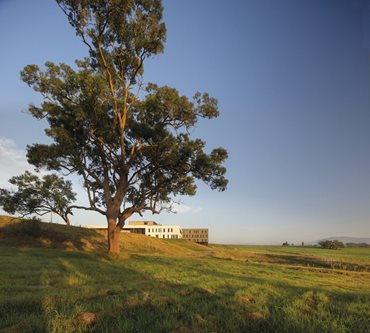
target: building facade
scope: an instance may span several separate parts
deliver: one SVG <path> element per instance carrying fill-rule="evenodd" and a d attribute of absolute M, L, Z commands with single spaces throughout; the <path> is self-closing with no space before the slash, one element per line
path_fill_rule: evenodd
<path fill-rule="evenodd" d="M 206 245 L 208 245 L 209 235 L 209 233 L 208 228 L 182 228 L 182 238 L 185 239 L 201 244 Z"/>
<path fill-rule="evenodd" d="M 137 233 L 152 237 L 166 239 L 177 239 L 182 238 L 182 231 L 179 225 L 162 225 L 157 223 L 153 221 L 132 221 L 122 228 L 123 233 L 124 232 Z"/>
<path fill-rule="evenodd" d="M 131 221 L 122 228 L 122 232 L 135 233 L 157 238 L 166 239 L 180 239 L 180 238 L 192 241 L 204 245 L 208 245 L 209 241 L 209 232 L 208 228 L 182 228 L 178 225 L 163 225 L 159 224 L 154 221 Z"/>

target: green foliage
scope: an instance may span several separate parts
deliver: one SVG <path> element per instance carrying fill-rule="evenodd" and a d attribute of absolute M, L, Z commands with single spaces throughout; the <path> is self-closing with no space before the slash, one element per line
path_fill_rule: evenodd
<path fill-rule="evenodd" d="M 166 28 L 162 20 L 162 13 L 163 9 L 160 0 L 77 0 L 56 0 L 59 6 L 67 16 L 70 24 L 75 30 L 77 35 L 88 45 L 90 53 L 90 62 L 93 68 L 110 69 L 111 80 L 115 83 L 122 81 L 132 84 L 136 83 L 137 75 L 143 73 L 144 60 L 153 55 L 163 52 L 166 35 Z"/>
<path fill-rule="evenodd" d="M 71 214 L 70 204 L 75 200 L 75 194 L 72 190 L 72 186 L 71 182 L 67 181 L 53 174 L 44 176 L 41 178 L 27 171 L 21 175 L 12 177 L 8 182 L 17 187 L 17 190 L 0 189 L 0 206 L 7 212 L 11 214 L 18 213 L 24 216 L 35 214 L 41 216 L 51 212 L 59 215 L 69 225 L 69 220 L 68 215 Z"/>
<path fill-rule="evenodd" d="M 46 167 L 52 170 L 65 170 L 78 173 L 84 178 L 86 188 L 94 198 L 91 202 L 93 207 L 101 207 L 105 205 L 104 186 L 105 175 L 108 175 L 110 194 L 116 195 L 120 177 L 128 178 L 126 201 L 138 206 L 153 208 L 146 202 L 151 201 L 169 202 L 169 194 L 195 195 L 195 179 L 201 179 L 215 189 L 225 190 L 227 182 L 224 176 L 225 168 L 221 165 L 228 155 L 223 148 L 214 149 L 209 155 L 203 151 L 205 143 L 201 139 L 191 140 L 187 132 L 177 132 L 183 127 L 188 129 L 196 123 L 197 116 L 211 118 L 218 114 L 215 100 L 205 94 L 202 98 L 197 94 L 197 100 L 193 103 L 184 96 L 180 96 L 177 91 L 168 87 L 159 87 L 153 84 L 148 87 L 148 92 L 143 101 L 137 101 L 132 107 L 128 120 L 125 137 L 127 161 L 123 164 L 118 132 L 114 131 L 116 118 L 109 105 L 103 103 L 106 88 L 100 74 L 96 74 L 85 69 L 80 72 L 75 72 L 67 66 L 58 66 L 48 63 L 46 71 L 41 74 L 36 66 L 27 66 L 21 75 L 25 81 L 32 84 L 33 88 L 49 96 L 48 101 L 43 103 L 40 109 L 32 105 L 29 110 L 35 117 L 46 118 L 50 126 L 46 132 L 56 143 L 49 145 L 33 145 L 28 148 L 28 161 L 38 167 Z M 141 149 L 132 156 L 131 152 L 136 148 L 139 141 Z M 126 166 L 127 172 L 122 174 L 122 166 Z M 75 86 L 70 86 L 72 81 L 76 81 Z M 80 66 L 87 66 L 84 61 Z"/>
<path fill-rule="evenodd" d="M 327 249 L 336 249 L 343 248 L 345 247 L 343 243 L 343 242 L 336 240 L 322 240 L 324 241 L 320 241 L 319 244 L 322 248 Z"/>

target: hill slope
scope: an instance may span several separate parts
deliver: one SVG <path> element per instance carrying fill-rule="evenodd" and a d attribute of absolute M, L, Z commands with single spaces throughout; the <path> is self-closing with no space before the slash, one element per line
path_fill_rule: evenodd
<path fill-rule="evenodd" d="M 6 216 L 0 216 L 0 245 L 36 248 L 40 247 L 45 248 L 54 248 L 68 250 L 72 251 L 77 250 L 92 252 L 106 252 L 107 249 L 106 232 L 87 228 L 50 223 L 39 222 L 31 220 L 20 220 L 22 219 Z M 164 240 L 137 234 L 121 233 L 121 248 L 124 252 L 160 255 L 200 255 L 210 250 L 207 247 L 184 240 Z"/>
<path fill-rule="evenodd" d="M 306 266 L 326 268 L 342 268 L 349 270 L 370 271 L 368 249 L 346 249 L 345 252 L 341 251 L 325 250 L 318 248 L 290 247 L 287 252 L 286 247 L 272 246 L 254 246 L 200 245 L 187 240 L 179 239 L 160 239 L 137 234 L 122 233 L 120 238 L 121 246 L 121 256 L 131 255 L 158 256 L 174 257 L 211 258 L 225 260 L 235 260 L 239 261 L 272 264 L 280 263 L 285 265 Z M 106 230 L 97 230 L 80 227 L 18 219 L 7 216 L 0 216 L 0 246 L 7 246 L 21 248 L 50 248 L 71 251 L 81 251 L 102 254 L 107 252 Z"/>

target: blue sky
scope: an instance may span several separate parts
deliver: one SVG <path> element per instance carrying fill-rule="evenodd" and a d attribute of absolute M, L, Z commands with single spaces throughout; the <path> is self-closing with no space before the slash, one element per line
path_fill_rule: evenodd
<path fill-rule="evenodd" d="M 230 153 L 227 165 L 230 184 L 227 192 L 217 193 L 200 184 L 196 198 L 183 198 L 179 213 L 154 216 L 157 221 L 164 224 L 179 224 L 185 227 L 210 227 L 210 241 L 222 243 L 279 244 L 286 240 L 294 243 L 306 242 L 329 236 L 370 236 L 370 0 L 234 0 L 201 0 L 174 1 L 166 0 L 164 4 L 164 18 L 168 32 L 164 54 L 152 59 L 146 64 L 144 81 L 173 86 L 183 94 L 192 96 L 196 90 L 207 91 L 219 100 L 221 115 L 217 120 L 201 122 L 192 135 L 206 139 L 209 149 L 223 145 Z M 1 75 L 0 80 L 0 186 L 7 186 L 7 179 L 27 167 L 24 156 L 26 144 L 48 140 L 43 133 L 43 125 L 25 113 L 30 102 L 39 103 L 40 97 L 19 80 L 19 71 L 30 62 L 41 65 L 47 60 L 72 64 L 74 59 L 82 57 L 88 53 L 55 3 L 47 0 L 0 0 Z M 76 213 L 73 220 L 75 224 L 105 224 L 104 217 L 97 214 Z M 81 200 L 84 192 L 78 190 Z"/>

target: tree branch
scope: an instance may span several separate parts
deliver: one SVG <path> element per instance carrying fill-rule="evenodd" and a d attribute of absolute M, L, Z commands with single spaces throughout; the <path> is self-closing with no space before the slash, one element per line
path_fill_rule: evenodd
<path fill-rule="evenodd" d="M 75 209 L 80 209 L 90 211 L 95 211 L 105 216 L 106 214 L 106 212 L 96 207 L 89 207 L 74 205 L 68 207 L 70 210 Z"/>

